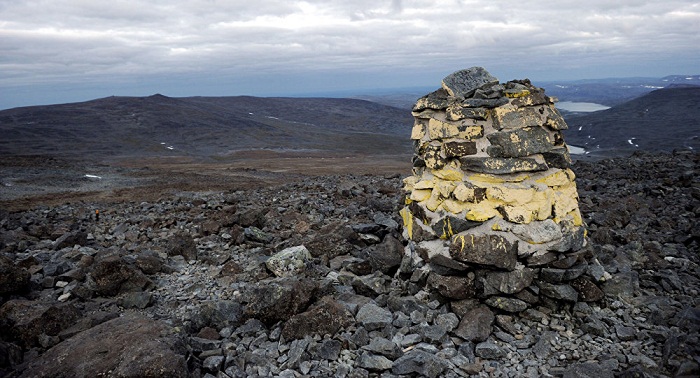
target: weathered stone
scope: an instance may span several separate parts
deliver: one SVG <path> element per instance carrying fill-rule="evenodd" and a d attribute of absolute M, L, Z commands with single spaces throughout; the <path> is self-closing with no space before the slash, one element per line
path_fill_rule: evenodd
<path fill-rule="evenodd" d="M 0 296 L 15 293 L 26 291 L 29 287 L 31 274 L 25 269 L 13 263 L 9 258 L 0 255 Z"/>
<path fill-rule="evenodd" d="M 551 106 L 547 108 L 547 115 L 546 125 L 553 130 L 565 130 L 569 128 L 565 121 L 558 109 Z"/>
<path fill-rule="evenodd" d="M 333 361 L 339 358 L 342 345 L 340 341 L 333 339 L 325 339 L 321 344 L 317 351 L 316 356 L 317 358 L 322 359 L 329 360 Z"/>
<path fill-rule="evenodd" d="M 476 139 L 483 136 L 483 126 L 479 125 L 473 125 L 443 121 L 436 119 L 430 119 L 428 123 L 428 133 L 431 140 L 439 140 L 451 138 L 468 139 Z"/>
<path fill-rule="evenodd" d="M 480 222 L 474 222 L 467 220 L 455 217 L 450 216 L 446 216 L 439 219 L 432 227 L 435 235 L 442 239 L 448 239 L 454 235 L 464 231 L 468 230 L 477 226 L 481 224 Z"/>
<path fill-rule="evenodd" d="M 529 127 L 527 128 L 498 132 L 487 135 L 487 139 L 492 143 L 487 149 L 487 153 L 492 157 L 507 158 L 516 157 L 523 157 L 550 151 L 554 146 L 553 141 L 548 132 L 540 127 Z"/>
<path fill-rule="evenodd" d="M 462 262 L 493 266 L 501 269 L 512 270 L 515 268 L 517 257 L 517 243 L 512 243 L 502 236 L 498 235 L 466 235 L 460 234 L 453 237 L 449 249 L 450 254 L 453 259 Z"/>
<path fill-rule="evenodd" d="M 437 274 L 434 272 L 429 275 L 426 283 L 428 287 L 437 290 L 442 295 L 451 299 L 464 299 L 473 297 L 475 294 L 474 280 L 464 276 L 445 276 Z"/>
<path fill-rule="evenodd" d="M 451 96 L 461 98 L 466 98 L 471 96 L 477 89 L 496 84 L 498 84 L 498 79 L 490 74 L 482 67 L 470 67 L 472 68 L 457 71 L 443 78 L 442 83 L 442 88 Z"/>
<path fill-rule="evenodd" d="M 569 169 L 572 163 L 570 154 L 567 147 L 563 148 L 555 148 L 549 151 L 542 153 L 542 155 L 547 165 L 552 168 Z"/>
<path fill-rule="evenodd" d="M 454 331 L 455 334 L 463 339 L 473 342 L 480 342 L 486 340 L 490 335 L 492 325 L 495 319 L 495 315 L 493 313 L 488 307 L 481 305 L 465 313 L 460 322 L 459 326 Z"/>
<path fill-rule="evenodd" d="M 445 89 L 441 88 L 431 93 L 418 99 L 412 110 L 415 112 L 421 111 L 426 109 L 441 110 L 445 109 L 449 106 L 448 99 L 448 93 Z"/>
<path fill-rule="evenodd" d="M 563 373 L 563 378 L 612 378 L 615 376 L 612 370 L 602 366 L 596 362 L 586 362 L 584 363 L 580 363 L 574 364 L 568 367 Z"/>
<path fill-rule="evenodd" d="M 486 120 L 488 117 L 489 113 L 488 109 L 484 108 L 474 108 L 464 107 L 459 104 L 454 104 L 449 106 L 446 111 L 446 116 L 447 120 L 452 121 L 458 121 L 463 119 Z"/>
<path fill-rule="evenodd" d="M 324 297 L 320 301 L 307 311 L 292 316 L 286 323 L 282 331 L 282 336 L 288 340 L 302 338 L 307 335 L 321 335 L 328 334 L 333 335 L 342 328 L 354 323 L 354 319 L 351 313 L 341 304 L 330 297 Z"/>
<path fill-rule="evenodd" d="M 312 257 L 308 250 L 305 246 L 301 245 L 299 246 L 289 247 L 271 256 L 265 263 L 268 269 L 273 272 L 274 275 L 278 277 L 293 276 L 302 273 L 306 268 L 306 264 Z"/>
<path fill-rule="evenodd" d="M 510 102 L 515 106 L 519 108 L 528 107 L 532 107 L 538 105 L 549 105 L 550 101 L 549 97 L 544 94 L 544 91 L 539 88 L 529 88 L 529 94 L 515 98 Z"/>
<path fill-rule="evenodd" d="M 94 290 L 97 294 L 105 296 L 112 296 L 125 292 L 140 291 L 153 285 L 152 281 L 144 275 L 142 271 L 130 264 L 123 258 L 115 254 L 102 257 L 95 262 L 89 275 L 90 279 L 90 288 Z"/>
<path fill-rule="evenodd" d="M 166 249 L 168 256 L 183 256 L 187 261 L 196 260 L 197 258 L 197 251 L 196 244 L 193 239 L 191 235 L 181 232 L 180 232 L 173 235 L 168 241 Z"/>
<path fill-rule="evenodd" d="M 518 269 L 508 272 L 487 272 L 483 278 L 485 287 L 486 286 L 493 288 L 501 293 L 508 294 L 513 294 L 519 292 L 531 284 L 535 276 L 535 270 L 528 268 L 521 268 L 523 269 Z"/>
<path fill-rule="evenodd" d="M 443 144 L 443 150 L 445 155 L 448 159 L 451 158 L 473 155 L 477 153 L 476 143 L 472 141 L 465 141 L 461 142 L 453 141 L 451 142 L 447 142 Z"/>
<path fill-rule="evenodd" d="M 503 205 L 505 206 L 499 206 L 497 210 L 505 220 L 512 223 L 521 224 L 527 224 L 531 222 L 535 219 L 535 214 L 533 210 L 520 206 Z"/>
<path fill-rule="evenodd" d="M 527 172 L 544 171 L 548 169 L 547 163 L 541 163 L 531 158 L 508 158 L 486 157 L 462 157 L 460 160 L 462 170 L 481 173 L 496 174 L 507 174 L 521 172 Z"/>
<path fill-rule="evenodd" d="M 463 182 L 456 186 L 453 192 L 454 197 L 460 201 L 477 203 L 480 202 L 486 198 L 486 188 L 477 187 L 472 184 L 468 182 Z"/>
<path fill-rule="evenodd" d="M 496 108 L 492 111 L 494 128 L 497 130 L 508 129 L 520 129 L 532 127 L 538 127 L 544 124 L 545 120 L 542 114 L 544 111 L 542 107 L 531 107 L 517 108 L 506 106 Z"/>
<path fill-rule="evenodd" d="M 380 355 L 375 355 L 371 353 L 365 352 L 360 355 L 358 362 L 358 366 L 372 371 L 381 371 L 391 369 L 393 362 L 385 357 Z"/>
<path fill-rule="evenodd" d="M 366 329 L 371 330 L 380 329 L 387 325 L 391 324 L 393 319 L 392 314 L 390 311 L 384 308 L 380 307 L 373 303 L 367 303 L 360 308 L 356 316 L 356 320 L 363 325 Z"/>
<path fill-rule="evenodd" d="M 631 298 L 639 289 L 639 274 L 633 270 L 629 272 L 620 272 L 612 276 L 612 278 L 603 282 L 602 289 L 604 293 L 615 297 L 619 296 L 625 298 Z"/>
<path fill-rule="evenodd" d="M 540 289 L 542 294 L 550 298 L 572 302 L 576 302 L 578 298 L 578 292 L 571 286 L 567 284 L 561 284 L 557 285 L 541 281 L 537 281 L 537 285 Z"/>
<path fill-rule="evenodd" d="M 475 347 L 475 355 L 484 359 L 496 359 L 503 358 L 506 353 L 501 347 L 494 343 L 489 341 L 479 343 Z"/>
<path fill-rule="evenodd" d="M 255 318 L 260 320 L 267 324 L 273 324 L 278 321 L 287 320 L 295 314 L 305 310 L 312 298 L 314 298 L 317 288 L 316 284 L 311 280 L 307 279 L 287 278 L 282 278 L 267 282 L 262 282 L 252 286 L 243 294 L 248 302 L 243 315 L 248 318 Z"/>
<path fill-rule="evenodd" d="M 481 99 L 475 98 L 471 98 L 465 99 L 462 103 L 462 107 L 473 108 L 496 108 L 503 105 L 508 104 L 508 99 L 504 97 L 499 97 L 497 98 Z"/>
<path fill-rule="evenodd" d="M 529 307 L 527 303 L 521 300 L 514 298 L 497 296 L 493 296 L 486 299 L 485 303 L 490 306 L 507 312 L 519 312 L 523 311 Z"/>
<path fill-rule="evenodd" d="M 447 164 L 447 160 L 442 154 L 439 146 L 429 146 L 423 155 L 426 167 L 433 170 L 438 170 L 442 168 Z"/>
<path fill-rule="evenodd" d="M 446 361 L 428 352 L 418 349 L 413 349 L 398 359 L 393 362 L 391 373 L 398 375 L 408 375 L 414 373 L 418 374 L 420 376 L 435 378 L 441 375 L 448 366 Z"/>
<path fill-rule="evenodd" d="M 394 360 L 400 357 L 403 353 L 400 347 L 394 342 L 382 337 L 376 337 L 372 338 L 369 344 L 362 347 L 363 350 L 365 350 L 388 357 L 390 359 Z"/>
<path fill-rule="evenodd" d="M 403 257 L 404 246 L 400 241 L 391 235 L 387 235 L 381 243 L 370 248 L 368 252 L 368 260 L 373 269 L 378 270 L 386 274 L 391 273 L 400 265 Z"/>
<path fill-rule="evenodd" d="M 103 376 L 126 377 L 190 377 L 185 357 L 188 353 L 185 343 L 172 327 L 136 313 L 127 313 L 121 317 L 105 322 L 79 334 L 55 346 L 30 363 L 22 376 L 31 377 L 46 377 L 50 376 L 71 377 L 94 377 Z"/>
<path fill-rule="evenodd" d="M 122 297 L 118 300 L 119 305 L 127 309 L 132 308 L 144 309 L 152 304 L 153 298 L 151 293 L 145 292 L 131 292 L 127 293 Z"/>
<path fill-rule="evenodd" d="M 244 234 L 247 239 L 254 242 L 265 243 L 269 243 L 273 238 L 258 228 L 253 226 L 244 228 Z"/>
<path fill-rule="evenodd" d="M 556 224 L 553 220 L 547 218 L 547 220 L 536 222 L 532 222 L 526 225 L 521 224 L 515 225 L 510 230 L 517 236 L 527 242 L 533 244 L 540 244 L 549 242 L 560 239 L 563 235 L 560 226 Z"/>
<path fill-rule="evenodd" d="M 605 294 L 596 284 L 584 277 L 580 277 L 570 282 L 570 284 L 579 294 L 579 300 L 586 302 L 595 302 L 600 300 L 604 298 Z"/>
<path fill-rule="evenodd" d="M 40 345 L 38 338 L 42 333 L 51 336 L 56 336 L 63 330 L 71 326 L 78 318 L 80 314 L 77 308 L 70 304 L 62 304 L 54 305 L 33 301 L 17 299 L 6 301 L 0 308 L 0 331 L 4 339 L 16 340 L 16 343 L 27 348 Z"/>

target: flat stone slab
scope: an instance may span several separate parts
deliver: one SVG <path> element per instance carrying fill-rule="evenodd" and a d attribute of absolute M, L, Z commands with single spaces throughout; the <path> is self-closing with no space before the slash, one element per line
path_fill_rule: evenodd
<path fill-rule="evenodd" d="M 498 84 L 499 80 L 486 71 L 483 67 L 473 67 L 463 70 L 457 71 L 445 77 L 442 81 L 442 86 L 450 96 L 466 98 L 471 96 L 478 89 L 488 85 Z"/>

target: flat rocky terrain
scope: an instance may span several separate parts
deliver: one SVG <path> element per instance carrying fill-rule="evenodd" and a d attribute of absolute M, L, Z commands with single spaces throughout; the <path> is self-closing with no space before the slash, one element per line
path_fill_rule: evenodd
<path fill-rule="evenodd" d="M 0 376 L 15 377 L 271 377 L 456 377 L 467 376 L 522 377 L 695 377 L 700 375 L 700 234 L 697 223 L 700 212 L 699 155 L 688 151 L 580 161 L 574 164 L 581 208 L 588 230 L 588 249 L 606 270 L 597 274 L 605 296 L 601 301 L 571 304 L 548 301 L 518 314 L 481 306 L 476 317 L 477 300 L 463 300 L 458 307 L 424 288 L 425 278 L 415 274 L 408 260 L 402 258 L 404 246 L 398 212 L 403 200 L 402 178 L 410 174 L 410 158 L 403 156 L 370 157 L 318 155 L 307 156 L 262 152 L 253 160 L 201 161 L 190 159 L 146 159 L 98 164 L 42 157 L 3 158 L 4 181 L 0 194 Z"/>

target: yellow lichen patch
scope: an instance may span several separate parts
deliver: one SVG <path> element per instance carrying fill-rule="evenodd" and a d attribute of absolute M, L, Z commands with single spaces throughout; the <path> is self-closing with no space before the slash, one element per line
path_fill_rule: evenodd
<path fill-rule="evenodd" d="M 412 130 L 411 137 L 412 140 L 418 140 L 422 139 L 425 135 L 425 127 L 422 123 L 416 122 Z"/>
<path fill-rule="evenodd" d="M 431 196 L 432 190 L 426 189 L 414 189 L 411 193 L 410 197 L 409 198 L 414 201 L 418 201 L 419 202 L 427 200 Z"/>
<path fill-rule="evenodd" d="M 486 200 L 476 204 L 470 206 L 466 214 L 465 218 L 472 221 L 483 222 L 494 217 L 499 215 L 498 211 L 495 208 L 501 204 L 492 201 Z"/>
<path fill-rule="evenodd" d="M 446 197 L 442 197 L 437 189 L 433 189 L 431 196 L 424 203 L 425 207 L 431 211 L 436 211 L 441 204 L 442 204 Z"/>
<path fill-rule="evenodd" d="M 482 125 L 473 125 L 467 126 L 463 124 L 458 130 L 460 130 L 456 137 L 459 138 L 470 140 L 482 137 L 484 129 Z"/>
<path fill-rule="evenodd" d="M 506 91 L 505 93 L 506 97 L 511 98 L 516 98 L 528 96 L 530 95 L 530 91 L 528 90 L 517 91 L 519 92 Z"/>
<path fill-rule="evenodd" d="M 414 184 L 413 188 L 419 190 L 426 189 L 431 189 L 431 190 L 435 187 L 435 183 L 434 180 L 426 180 L 424 179 Z"/>
<path fill-rule="evenodd" d="M 434 176 L 444 180 L 453 181 L 463 181 L 463 174 L 460 169 L 448 166 L 442 169 L 433 171 Z"/>
<path fill-rule="evenodd" d="M 488 184 L 500 184 L 506 182 L 521 182 L 526 180 L 531 176 L 527 174 L 494 175 L 490 174 L 477 173 L 469 176 L 468 180 L 475 183 Z"/>
<path fill-rule="evenodd" d="M 407 197 L 406 195 L 404 203 L 405 205 L 409 205 L 409 204 L 413 203 L 413 200 L 410 199 L 408 195 Z"/>
<path fill-rule="evenodd" d="M 526 207 L 520 206 L 515 206 L 505 205 L 500 208 L 501 213 L 506 220 L 513 223 L 526 224 L 532 222 L 534 216 L 533 211 Z"/>
<path fill-rule="evenodd" d="M 403 222 L 404 229 L 407 231 L 409 239 L 412 239 L 413 217 L 412 213 L 411 213 L 407 207 L 403 207 L 399 212 L 402 218 Z"/>
<path fill-rule="evenodd" d="M 582 216 L 579 209 L 577 208 L 567 214 L 573 218 L 573 224 L 576 226 L 581 226 L 583 225 L 583 221 Z"/>
<path fill-rule="evenodd" d="M 461 183 L 454 189 L 453 194 L 456 199 L 463 202 L 475 202 L 475 187 L 468 187 L 463 183 Z"/>
<path fill-rule="evenodd" d="M 495 231 L 504 231 L 505 229 L 503 225 L 498 221 L 494 221 L 491 227 L 492 230 Z"/>
<path fill-rule="evenodd" d="M 491 200 L 496 200 L 511 204 L 516 204 L 520 205 L 525 204 L 531 201 L 536 192 L 535 188 L 524 186 L 503 185 L 505 186 L 493 186 L 486 189 L 486 197 Z"/>
<path fill-rule="evenodd" d="M 459 214 L 466 210 L 468 208 L 469 204 L 464 202 L 451 199 L 446 199 L 442 204 L 442 208 L 447 211 L 454 214 Z"/>
<path fill-rule="evenodd" d="M 455 124 L 438 120 L 433 118 L 431 118 L 428 123 L 428 133 L 431 140 L 435 140 L 447 138 L 454 137 L 459 134 L 459 130 Z"/>
<path fill-rule="evenodd" d="M 569 170 L 564 170 L 556 169 L 556 171 L 544 177 L 537 179 L 536 182 L 544 184 L 550 187 L 560 186 L 567 185 L 574 180 L 568 174 Z"/>
<path fill-rule="evenodd" d="M 404 190 L 407 191 L 412 191 L 414 188 L 414 186 L 418 180 L 418 178 L 414 176 L 410 176 L 404 179 L 403 180 L 404 186 Z"/>
<path fill-rule="evenodd" d="M 526 207 L 533 212 L 534 217 L 538 220 L 544 220 L 550 218 L 552 214 L 552 206 L 554 198 L 554 192 L 551 188 L 547 188 L 547 189 L 543 191 L 539 191 L 535 193 L 532 199 L 526 206 Z"/>
<path fill-rule="evenodd" d="M 457 184 L 451 181 L 443 181 L 441 180 L 437 182 L 436 187 L 439 193 L 442 197 L 447 198 L 451 195 Z"/>
<path fill-rule="evenodd" d="M 562 188 L 554 192 L 554 213 L 555 217 L 560 218 L 565 215 L 573 211 L 578 208 L 578 196 L 575 184 Z"/>

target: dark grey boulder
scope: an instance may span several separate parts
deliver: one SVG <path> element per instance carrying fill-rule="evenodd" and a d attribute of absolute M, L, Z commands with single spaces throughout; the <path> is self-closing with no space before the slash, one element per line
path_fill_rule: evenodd
<path fill-rule="evenodd" d="M 311 279 L 287 278 L 283 278 L 264 282 L 260 282 L 248 289 L 243 295 L 247 303 L 244 312 L 244 318 L 255 318 L 269 325 L 273 324 L 278 321 L 288 320 L 294 315 L 305 310 L 317 292 L 317 286 Z"/>
<path fill-rule="evenodd" d="M 502 269 L 511 270 L 515 269 L 517 258 L 517 243 L 512 243 L 502 236 L 498 235 L 467 235 L 469 236 L 456 235 L 453 239 L 449 249 L 450 254 L 453 259 L 463 262 L 491 266 Z"/>
<path fill-rule="evenodd" d="M 13 263 L 11 259 L 0 255 L 0 296 L 3 295 L 16 293 L 26 291 L 29 287 L 31 274 L 25 269 Z"/>
<path fill-rule="evenodd" d="M 150 319 L 142 314 L 128 313 L 123 316 L 98 325 L 71 338 L 55 346 L 29 364 L 28 368 L 23 372 L 22 377 L 95 377 L 102 376 L 125 377 L 190 377 L 185 357 L 187 351 L 185 343 L 173 328 L 162 322 Z"/>
<path fill-rule="evenodd" d="M 431 353 L 418 349 L 413 349 L 398 359 L 394 361 L 391 370 L 392 374 L 402 375 L 417 374 L 422 376 L 434 378 L 439 376 L 447 369 L 448 365 L 447 361 Z"/>
<path fill-rule="evenodd" d="M 443 78 L 442 83 L 442 87 L 446 90 L 447 94 L 454 97 L 463 98 L 471 97 L 477 89 L 496 84 L 500 81 L 482 67 L 472 67 L 464 70 L 457 71 Z"/>
<path fill-rule="evenodd" d="M 21 346 L 30 347 L 39 345 L 39 336 L 43 334 L 50 336 L 58 336 L 61 331 L 73 325 L 80 316 L 80 311 L 74 306 L 68 303 L 52 304 L 20 299 L 15 299 L 4 303 L 0 309 L 0 336 L 9 341 L 14 341 Z"/>
<path fill-rule="evenodd" d="M 288 340 L 302 338 L 307 335 L 321 335 L 328 334 L 333 335 L 341 329 L 354 323 L 354 317 L 342 304 L 336 301 L 331 297 L 324 297 L 316 304 L 306 311 L 292 316 L 285 324 L 281 335 Z"/>
<path fill-rule="evenodd" d="M 489 337 L 495 317 L 494 313 L 486 306 L 481 305 L 467 312 L 462 318 L 458 326 L 454 331 L 456 335 L 468 341 L 475 342 L 480 342 L 485 340 Z"/>

